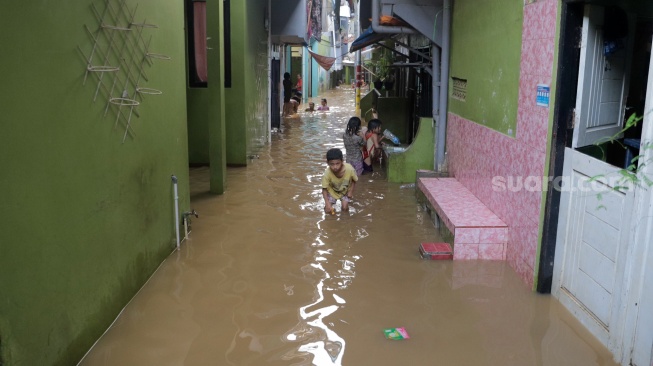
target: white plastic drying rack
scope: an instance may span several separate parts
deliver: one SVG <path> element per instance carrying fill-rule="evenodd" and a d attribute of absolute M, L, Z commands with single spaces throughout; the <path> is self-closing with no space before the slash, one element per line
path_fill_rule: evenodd
<path fill-rule="evenodd" d="M 116 114 L 114 129 L 118 127 L 120 121 L 125 127 L 122 142 L 123 144 L 129 134 L 134 139 L 135 133 L 132 127 L 132 116 L 140 117 L 137 108 L 144 100 L 144 95 L 161 95 L 162 91 L 152 88 L 141 86 L 141 82 L 149 80 L 144 68 L 146 64 L 152 67 L 154 59 L 165 60 L 171 60 L 167 55 L 150 52 L 151 34 L 145 42 L 143 33 L 145 29 L 154 29 L 159 27 L 144 21 L 137 24 L 134 20 L 138 4 L 131 11 L 126 4 L 126 0 L 106 0 L 104 9 L 100 12 L 94 4 L 90 5 L 99 24 L 93 32 L 87 25 L 83 26 L 93 42 L 92 50 L 87 57 L 81 47 L 77 46 L 86 62 L 86 69 L 83 81 L 84 86 L 90 74 L 94 75 L 97 83 L 93 99 L 95 103 L 101 90 L 107 102 L 104 113 L 105 118 L 112 110 Z"/>

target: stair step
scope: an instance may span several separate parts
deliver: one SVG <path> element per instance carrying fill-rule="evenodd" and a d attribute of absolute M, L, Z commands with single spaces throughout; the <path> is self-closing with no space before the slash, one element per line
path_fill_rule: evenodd
<path fill-rule="evenodd" d="M 419 249 L 421 255 L 423 259 L 440 260 L 453 260 L 453 252 L 451 246 L 447 243 L 421 243 Z"/>

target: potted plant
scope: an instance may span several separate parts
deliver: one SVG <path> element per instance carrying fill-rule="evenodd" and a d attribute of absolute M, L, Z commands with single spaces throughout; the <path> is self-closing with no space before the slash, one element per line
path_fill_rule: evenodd
<path fill-rule="evenodd" d="M 381 69 L 379 64 L 379 60 L 367 60 L 365 63 L 366 68 L 373 74 L 373 84 L 375 88 L 375 89 L 380 90 L 383 86 L 383 80 L 380 74 L 381 74 Z"/>
<path fill-rule="evenodd" d="M 373 73 L 374 77 L 373 85 L 379 91 L 384 85 L 386 90 L 392 89 L 394 82 L 394 78 L 391 67 L 393 63 L 393 54 L 385 49 L 378 59 L 367 60 L 365 63 L 366 67 Z"/>
<path fill-rule="evenodd" d="M 377 62 L 378 69 L 378 73 L 382 81 L 383 80 L 387 77 L 387 76 L 389 72 L 390 60 L 385 54 L 381 56 L 381 57 Z"/>
<path fill-rule="evenodd" d="M 382 80 L 386 90 L 391 90 L 394 85 L 394 78 L 391 67 L 393 63 L 392 54 L 386 50 L 379 61 L 379 70 L 380 68 L 379 74 L 382 76 L 381 79 Z"/>

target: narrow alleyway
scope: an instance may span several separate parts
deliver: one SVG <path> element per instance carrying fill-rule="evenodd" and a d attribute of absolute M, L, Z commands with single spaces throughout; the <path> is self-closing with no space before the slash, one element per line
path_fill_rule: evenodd
<path fill-rule="evenodd" d="M 613 365 L 610 354 L 552 297 L 532 293 L 505 263 L 486 261 L 430 261 L 419 259 L 418 244 L 439 238 L 428 216 L 416 205 L 413 186 L 387 183 L 381 171 L 360 177 L 351 212 L 324 216 L 320 185 L 326 149 L 343 146 L 341 136 L 348 119 L 353 113 L 354 95 L 349 87 L 319 96 L 329 99 L 330 113 L 299 113 L 298 117 L 283 120 L 281 130 L 273 135 L 272 144 L 253 158 L 248 168 L 229 168 L 226 194 L 219 196 L 208 194 L 208 168 L 191 169 L 191 205 L 201 216 L 193 221 L 190 239 L 164 263 L 80 364 L 85 366 L 204 365 L 416 365 L 545 365 L 554 366 Z M 400 341 L 384 339 L 383 328 L 406 327 L 411 339 Z"/>

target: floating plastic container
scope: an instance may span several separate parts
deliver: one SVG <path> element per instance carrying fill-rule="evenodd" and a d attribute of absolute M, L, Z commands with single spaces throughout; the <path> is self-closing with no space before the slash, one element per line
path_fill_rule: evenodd
<path fill-rule="evenodd" d="M 399 138 L 395 136 L 392 132 L 387 129 L 385 129 L 383 133 L 384 137 L 392 141 L 395 145 L 399 145 L 400 143 L 400 142 Z"/>

